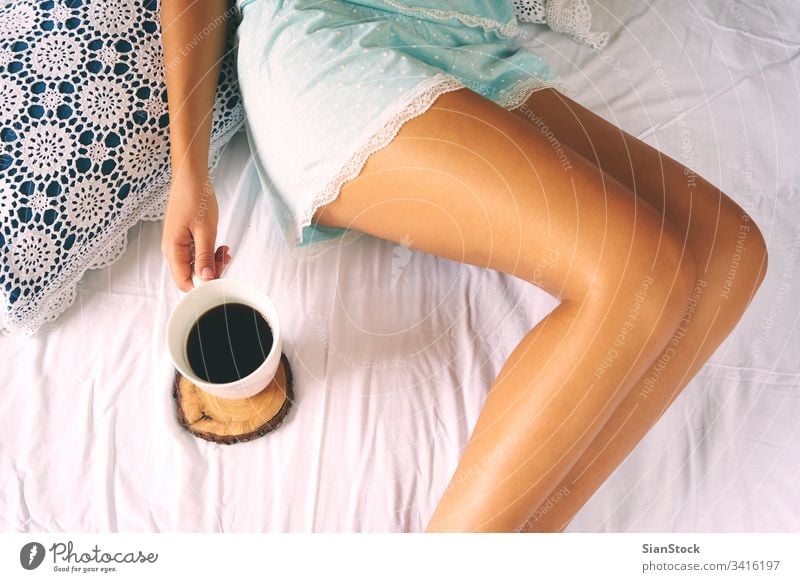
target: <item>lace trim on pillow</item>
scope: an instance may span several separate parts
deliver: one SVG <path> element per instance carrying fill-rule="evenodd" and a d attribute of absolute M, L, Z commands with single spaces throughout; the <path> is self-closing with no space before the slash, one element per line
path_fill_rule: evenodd
<path fill-rule="evenodd" d="M 141 220 L 156 221 L 165 217 L 170 180 L 169 170 L 165 170 L 160 177 L 151 181 L 147 188 L 141 190 L 140 195 L 144 203 L 144 208 L 131 210 L 125 218 L 108 229 L 106 236 L 96 237 L 94 244 L 86 245 L 80 254 L 72 257 L 70 265 L 50 285 L 49 291 L 22 311 L 4 309 L 0 319 L 0 333 L 5 336 L 17 335 L 24 337 L 33 335 L 45 323 L 54 321 L 74 304 L 77 294 L 76 289 L 81 287 L 84 273 L 89 269 L 102 269 L 116 262 L 126 252 L 128 231 Z M 241 103 L 227 111 L 220 100 L 227 95 L 220 91 L 214 105 L 213 124 L 209 152 L 209 172 L 213 178 L 225 147 L 231 139 L 244 125 L 244 114 Z M 228 70 L 236 65 L 226 58 L 222 68 Z M 168 158 L 164 158 L 162 166 L 168 167 Z"/>
<path fill-rule="evenodd" d="M 102 269 L 119 260 L 126 251 L 128 230 L 143 220 L 154 221 L 163 220 L 165 216 L 170 179 L 169 175 L 165 175 L 162 181 L 155 183 L 143 195 L 154 200 L 140 215 L 135 212 L 130 213 L 126 220 L 114 226 L 120 230 L 122 234 L 115 234 L 97 245 L 100 249 L 88 266 L 78 264 L 78 268 L 71 269 L 54 288 L 53 292 L 42 301 L 37 311 L 33 313 L 26 313 L 24 319 L 12 320 L 5 313 L 0 324 L 0 332 L 6 336 L 17 335 L 23 337 L 33 335 L 44 323 L 54 321 L 74 304 L 77 294 L 76 289 L 81 287 L 83 274 L 89 269 Z M 238 131 L 243 128 L 244 115 L 218 120 L 220 124 L 212 135 L 209 156 L 210 174 L 213 178 L 225 146 Z"/>
<path fill-rule="evenodd" d="M 500 35 L 506 37 L 513 37 L 518 31 L 518 25 L 515 18 L 504 24 L 491 19 L 458 12 L 454 11 L 429 8 L 412 7 L 398 0 L 381 0 L 386 4 L 397 10 L 416 16 L 437 20 L 443 20 L 456 19 L 460 22 L 468 26 L 478 26 L 483 28 L 488 31 L 495 31 Z"/>
<path fill-rule="evenodd" d="M 570 35 L 575 40 L 596 50 L 604 48 L 609 38 L 609 33 L 591 31 L 591 10 L 586 0 L 513 0 L 515 12 L 519 21 L 545 24 L 554 31 Z"/>
<path fill-rule="evenodd" d="M 413 97 L 401 101 L 405 104 L 377 129 L 365 132 L 369 137 L 364 145 L 358 148 L 341 169 L 328 183 L 327 187 L 315 196 L 310 207 L 301 215 L 299 225 L 293 239 L 288 241 L 293 253 L 305 257 L 316 256 L 331 247 L 344 244 L 341 238 L 317 242 L 303 247 L 294 247 L 302 238 L 302 232 L 304 228 L 311 225 L 313 215 L 321 207 L 335 200 L 344 184 L 358 176 L 370 155 L 386 147 L 395 137 L 403 125 L 408 121 L 423 114 L 441 94 L 464 88 L 464 84 L 451 75 L 441 72 L 415 88 Z M 526 79 L 518 82 L 508 91 L 508 95 L 500 101 L 500 105 L 507 109 L 515 109 L 521 106 L 534 91 L 547 88 L 553 88 L 567 95 L 572 95 L 576 92 L 559 77 L 547 81 L 536 78 Z"/>

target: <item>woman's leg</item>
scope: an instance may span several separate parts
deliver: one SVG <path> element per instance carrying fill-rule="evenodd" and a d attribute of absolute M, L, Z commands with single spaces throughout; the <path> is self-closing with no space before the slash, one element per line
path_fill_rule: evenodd
<path fill-rule="evenodd" d="M 525 120 L 467 89 L 441 95 L 432 109 L 405 124 L 391 144 L 371 156 L 359 176 L 344 186 L 339 197 L 316 214 L 317 223 L 355 229 L 396 242 L 410 238 L 412 248 L 508 273 L 538 285 L 560 299 L 561 303 L 518 344 L 496 378 L 455 472 L 430 521 L 426 531 L 511 531 L 520 526 L 547 498 L 585 451 L 622 399 L 665 347 L 679 323 L 695 282 L 695 260 L 683 245 L 681 237 L 653 208 L 606 173 L 566 148 L 573 165 L 566 171 L 548 141 Z M 626 340 L 614 352 L 612 367 L 602 365 L 623 329 Z"/>
<path fill-rule="evenodd" d="M 556 147 L 562 143 L 600 167 L 661 212 L 681 236 L 695 257 L 697 281 L 692 302 L 668 346 L 629 392 L 587 450 L 555 489 L 548 504 L 536 509 L 521 531 L 557 531 L 563 529 L 594 492 L 629 454 L 734 327 L 760 284 L 766 271 L 766 248 L 759 230 L 746 213 L 721 191 L 687 168 L 556 91 L 544 90 L 534 93 L 525 105 L 514 112 L 528 121 Z"/>

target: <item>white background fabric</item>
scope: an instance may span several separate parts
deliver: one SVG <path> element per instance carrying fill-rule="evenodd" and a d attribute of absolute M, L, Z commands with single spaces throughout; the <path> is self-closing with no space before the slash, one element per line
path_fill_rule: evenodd
<path fill-rule="evenodd" d="M 464 266 L 366 236 L 309 260 L 288 253 L 256 178 L 244 137 L 240 133 L 224 155 L 217 178 L 220 241 L 230 245 L 234 259 L 226 275 L 256 284 L 271 294 L 283 318 L 286 351 L 294 368 L 297 401 L 281 429 L 259 440 L 228 447 L 197 440 L 177 426 L 171 394 L 171 369 L 163 338 L 168 313 L 179 297 L 159 252 L 161 223 L 143 223 L 131 232 L 125 257 L 107 269 L 90 272 L 79 289 L 75 305 L 32 338 L 0 338 L 3 389 L 0 402 L 0 530 L 9 531 L 422 531 L 446 485 L 496 372 L 525 331 L 556 304 L 547 294 L 500 274 Z M 800 138 L 797 132 L 799 19 L 792 2 L 754 3 L 750 6 L 706 0 L 695 4 L 614 0 L 594 7 L 593 29 L 612 31 L 608 46 L 600 54 L 540 25 L 523 25 L 526 39 L 578 93 L 576 100 L 689 165 L 745 206 L 763 229 L 771 252 L 768 278 L 741 324 L 655 427 L 577 516 L 567 531 L 797 531 L 800 518 L 800 425 L 798 301 Z M 689 149 L 682 143 L 689 128 Z"/>

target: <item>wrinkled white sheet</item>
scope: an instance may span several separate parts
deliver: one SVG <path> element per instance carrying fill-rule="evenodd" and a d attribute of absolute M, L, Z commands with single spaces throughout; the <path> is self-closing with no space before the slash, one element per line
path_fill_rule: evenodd
<path fill-rule="evenodd" d="M 307 260 L 288 254 L 262 192 L 242 133 L 225 154 L 216 183 L 221 210 L 220 241 L 230 245 L 234 259 L 226 275 L 254 283 L 270 294 L 283 317 L 285 349 L 295 372 L 296 403 L 281 429 L 261 439 L 229 447 L 199 441 L 177 426 L 171 394 L 171 368 L 162 338 L 169 311 L 179 297 L 159 252 L 161 223 L 143 223 L 130 231 L 127 254 L 112 267 L 87 273 L 73 308 L 30 339 L 1 337 L 0 448 L 0 531 L 421 531 L 447 484 L 493 379 L 518 340 L 556 304 L 547 294 L 503 275 L 447 261 L 364 235 L 346 246 Z M 541 52 L 578 92 L 578 101 L 688 165 L 725 190 L 751 212 L 769 240 L 770 274 L 745 318 L 662 419 L 577 516 L 567 531 L 797 531 L 800 518 L 800 343 L 798 302 L 800 241 L 800 82 L 800 12 L 791 0 L 743 4 L 706 0 L 690 3 L 614 1 L 595 6 L 593 30 L 611 30 L 609 46 L 599 54 L 539 25 L 524 25 L 524 43 Z"/>

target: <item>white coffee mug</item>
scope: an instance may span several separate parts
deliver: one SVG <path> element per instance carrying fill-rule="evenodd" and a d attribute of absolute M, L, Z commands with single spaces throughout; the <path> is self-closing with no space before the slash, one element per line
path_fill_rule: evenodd
<path fill-rule="evenodd" d="M 255 395 L 266 387 L 274 378 L 280 363 L 282 351 L 281 332 L 277 309 L 267 295 L 257 287 L 241 281 L 220 278 L 204 282 L 194 277 L 195 287 L 183 296 L 172 311 L 167 324 L 166 337 L 169 354 L 176 369 L 188 380 L 202 390 L 221 398 L 232 399 L 242 399 Z M 228 383 L 215 383 L 207 381 L 197 376 L 189 364 L 187 349 L 187 340 L 192 327 L 203 313 L 216 306 L 232 302 L 243 303 L 259 312 L 266 320 L 272 332 L 273 343 L 269 353 L 263 363 L 247 376 Z"/>

